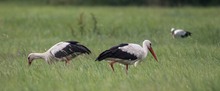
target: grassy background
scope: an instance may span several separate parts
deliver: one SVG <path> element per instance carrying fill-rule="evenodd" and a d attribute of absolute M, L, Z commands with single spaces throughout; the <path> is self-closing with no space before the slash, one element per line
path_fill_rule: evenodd
<path fill-rule="evenodd" d="M 27 5 L 5 4 L 0 4 L 0 85 L 0 91 L 67 91 L 71 90 L 80 91 L 135 91 L 184 91 L 220 91 L 220 47 L 220 16 L 219 7 L 199 8 L 188 7 L 180 8 L 137 7 L 83 7 L 61 6 Z M 155 62 L 151 54 L 137 67 L 130 66 L 128 74 L 126 76 L 124 67 L 116 64 L 114 74 L 111 70 L 107 62 L 94 62 L 95 58 L 104 50 L 114 45 L 124 42 L 131 42 L 141 44 L 144 39 L 149 39 L 153 44 L 154 50 L 158 57 L 159 63 Z M 43 52 L 48 49 L 54 44 L 60 41 L 65 41 L 67 40 L 77 40 L 91 49 L 92 53 L 91 55 L 80 56 L 72 60 L 70 65 L 65 66 L 63 62 L 59 62 L 53 65 L 49 65 L 42 60 L 34 61 L 32 66 L 28 68 L 27 55 L 32 52 Z M 192 32 L 192 37 L 184 39 L 171 39 L 170 30 L 172 27 L 185 29 Z M 97 29 L 94 30 L 94 19 L 91 14 L 93 14 L 97 23 Z"/>

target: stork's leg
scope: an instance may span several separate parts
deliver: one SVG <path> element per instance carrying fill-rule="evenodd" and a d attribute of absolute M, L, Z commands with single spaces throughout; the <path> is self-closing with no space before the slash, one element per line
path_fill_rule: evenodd
<path fill-rule="evenodd" d="M 50 65 L 53 64 L 49 61 L 46 62 Z"/>
<path fill-rule="evenodd" d="M 69 60 L 66 60 L 65 63 L 68 64 L 70 63 Z"/>
<path fill-rule="evenodd" d="M 175 36 L 173 35 L 174 40 L 175 38 Z"/>
<path fill-rule="evenodd" d="M 65 63 L 68 64 L 70 63 L 70 60 L 67 58 L 66 57 Z"/>
<path fill-rule="evenodd" d="M 113 64 L 117 62 L 116 61 L 112 61 L 111 63 L 110 61 L 110 65 L 113 71 L 114 71 L 114 68 Z"/>
<path fill-rule="evenodd" d="M 128 74 L 128 64 L 126 64 L 126 74 Z"/>

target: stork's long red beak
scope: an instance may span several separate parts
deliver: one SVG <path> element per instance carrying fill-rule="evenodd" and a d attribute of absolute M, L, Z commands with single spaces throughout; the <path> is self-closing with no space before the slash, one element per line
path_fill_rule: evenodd
<path fill-rule="evenodd" d="M 148 48 L 151 53 L 157 62 L 158 62 L 157 58 L 154 52 L 152 47 Z"/>

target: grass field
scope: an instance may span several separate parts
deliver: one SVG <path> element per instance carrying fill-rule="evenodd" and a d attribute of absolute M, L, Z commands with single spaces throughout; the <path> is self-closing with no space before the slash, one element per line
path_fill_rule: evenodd
<path fill-rule="evenodd" d="M 178 8 L 141 7 L 83 7 L 61 6 L 27 5 L 5 4 L 0 4 L 0 90 L 3 91 L 220 91 L 220 85 L 220 16 L 219 7 L 199 8 L 188 7 Z M 105 49 L 123 42 L 129 42 L 141 44 L 144 39 L 151 40 L 154 50 L 157 55 L 159 63 L 154 60 L 151 54 L 141 63 L 136 67 L 130 66 L 127 76 L 124 67 L 117 64 L 115 66 L 115 72 L 112 72 L 107 62 L 97 62 L 93 60 Z M 53 65 L 49 65 L 41 59 L 33 62 L 32 66 L 28 67 L 27 59 L 27 55 L 32 52 L 43 52 L 59 41 L 65 41 L 67 40 L 76 40 L 87 46 L 92 51 L 91 55 L 80 56 L 72 60 L 68 66 L 64 66 L 64 62 L 59 62 Z M 185 29 L 192 32 L 192 37 L 184 39 L 173 39 L 170 34 L 170 30 L 172 27 Z"/>

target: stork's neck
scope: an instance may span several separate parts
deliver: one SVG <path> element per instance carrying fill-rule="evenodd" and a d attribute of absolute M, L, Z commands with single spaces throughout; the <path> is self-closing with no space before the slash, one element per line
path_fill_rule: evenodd
<path fill-rule="evenodd" d="M 33 53 L 34 59 L 42 59 L 46 60 L 47 58 L 47 57 L 46 53 Z"/>
<path fill-rule="evenodd" d="M 173 27 L 171 30 L 171 34 L 173 35 L 175 31 L 175 29 Z"/>
<path fill-rule="evenodd" d="M 147 56 L 148 49 L 145 42 L 144 41 L 142 46 L 145 53 Z"/>
<path fill-rule="evenodd" d="M 172 36 L 174 34 L 175 30 L 171 32 Z"/>

